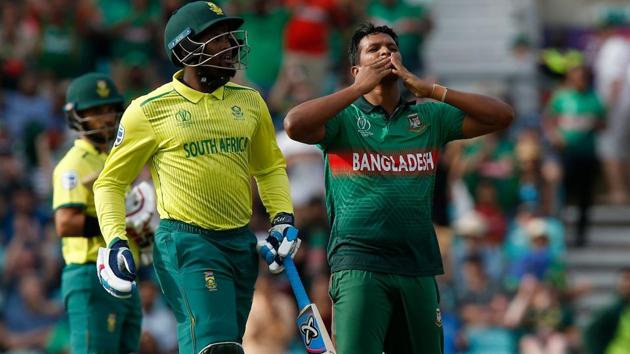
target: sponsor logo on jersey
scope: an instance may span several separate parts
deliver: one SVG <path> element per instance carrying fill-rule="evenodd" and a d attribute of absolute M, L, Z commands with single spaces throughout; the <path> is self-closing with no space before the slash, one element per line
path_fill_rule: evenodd
<path fill-rule="evenodd" d="M 407 116 L 409 123 L 409 130 L 415 132 L 419 133 L 424 131 L 427 127 L 425 123 L 421 121 L 419 116 L 418 113 L 412 113 Z"/>
<path fill-rule="evenodd" d="M 243 117 L 244 115 L 240 106 L 235 105 L 231 107 L 232 116 L 233 115 L 235 120 L 243 120 Z"/>
<path fill-rule="evenodd" d="M 120 125 L 119 126 L 116 138 L 114 143 L 114 147 L 115 147 L 121 144 L 124 138 L 125 132 L 124 126 Z"/>
<path fill-rule="evenodd" d="M 183 148 L 186 158 L 196 157 L 205 155 L 221 153 L 242 153 L 247 150 L 249 143 L 249 137 L 225 137 L 223 138 L 214 138 L 183 143 Z"/>
<path fill-rule="evenodd" d="M 218 290 L 218 289 L 215 277 L 213 271 L 205 271 L 204 274 L 205 285 L 208 290 L 210 291 L 214 291 Z"/>
<path fill-rule="evenodd" d="M 181 127 L 185 127 L 190 126 L 191 122 L 191 114 L 188 110 L 182 109 L 180 109 L 175 115 L 175 117 L 177 121 L 177 125 Z"/>
<path fill-rule="evenodd" d="M 363 116 L 358 116 L 357 119 L 357 129 L 360 134 L 364 137 L 368 137 L 374 134 L 370 131 L 371 129 L 371 124 L 369 120 L 365 117 Z"/>
<path fill-rule="evenodd" d="M 61 180 L 62 186 L 65 189 L 70 190 L 75 188 L 76 187 L 78 183 L 78 179 L 77 172 L 73 170 L 69 171 L 65 171 L 61 176 Z"/>
<path fill-rule="evenodd" d="M 420 151 L 418 152 L 409 152 L 384 154 L 373 152 L 357 152 L 328 154 L 327 156 L 331 170 L 334 175 L 347 174 L 374 175 L 414 175 L 433 174 L 437 165 L 437 151 Z"/>

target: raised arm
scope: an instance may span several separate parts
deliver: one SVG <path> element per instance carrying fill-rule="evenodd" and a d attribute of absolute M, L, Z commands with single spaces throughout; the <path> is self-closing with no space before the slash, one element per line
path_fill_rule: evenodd
<path fill-rule="evenodd" d="M 289 137 L 294 140 L 309 144 L 314 144 L 320 142 L 325 136 L 325 124 L 338 113 L 353 102 L 358 98 L 372 90 L 387 74 L 391 73 L 391 62 L 389 58 L 380 58 L 370 65 L 357 67 L 357 72 L 354 83 L 348 87 L 330 95 L 307 101 L 295 107 L 288 112 L 284 122 L 284 127 Z"/>
<path fill-rule="evenodd" d="M 463 111 L 466 115 L 463 122 L 463 138 L 472 138 L 507 128 L 514 118 L 514 113 L 510 106 L 498 99 L 483 95 L 463 92 L 446 88 L 442 86 L 429 84 L 408 71 L 402 64 L 398 55 L 392 55 L 392 62 L 395 69 L 392 71 L 400 77 L 405 85 L 415 96 L 420 98 L 427 97 L 439 100 L 458 108 Z"/>

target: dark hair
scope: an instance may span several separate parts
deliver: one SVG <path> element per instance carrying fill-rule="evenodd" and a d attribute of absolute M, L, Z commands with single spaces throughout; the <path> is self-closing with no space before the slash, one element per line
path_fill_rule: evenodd
<path fill-rule="evenodd" d="M 351 65 L 356 65 L 360 56 L 358 47 L 360 42 L 365 36 L 370 35 L 376 33 L 381 33 L 389 35 L 394 41 L 398 46 L 398 36 L 393 29 L 385 25 L 381 26 L 375 26 L 371 23 L 364 23 L 359 26 L 355 31 L 352 37 L 350 46 L 349 51 L 349 60 Z"/>

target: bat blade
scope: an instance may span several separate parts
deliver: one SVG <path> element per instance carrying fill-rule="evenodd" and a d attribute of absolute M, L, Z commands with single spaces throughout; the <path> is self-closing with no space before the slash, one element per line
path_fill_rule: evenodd
<path fill-rule="evenodd" d="M 297 326 L 306 349 L 307 353 L 328 354 L 334 354 L 336 353 L 329 335 L 316 305 L 312 304 L 309 304 L 301 310 L 297 318 Z"/>

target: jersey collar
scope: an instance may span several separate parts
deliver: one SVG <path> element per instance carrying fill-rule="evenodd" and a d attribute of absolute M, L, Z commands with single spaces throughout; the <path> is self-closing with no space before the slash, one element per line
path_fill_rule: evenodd
<path fill-rule="evenodd" d="M 173 86 L 177 92 L 189 101 L 193 103 L 197 103 L 205 96 L 211 96 L 218 100 L 223 100 L 224 96 L 224 86 L 219 87 L 211 93 L 207 94 L 193 89 L 183 83 L 181 80 L 183 77 L 183 69 L 174 74 L 172 82 Z"/>
<path fill-rule="evenodd" d="M 99 155 L 103 153 L 101 152 L 94 147 L 91 143 L 83 139 L 76 139 L 74 142 L 74 146 L 89 153 L 95 155 Z"/>
<path fill-rule="evenodd" d="M 352 103 L 365 113 L 371 113 L 380 108 L 382 113 L 386 115 L 385 111 L 383 110 L 381 106 L 377 106 L 373 105 L 362 96 L 361 96 Z M 405 101 L 401 98 L 394 112 L 399 112 L 400 110 L 416 103 L 415 100 Z"/>

